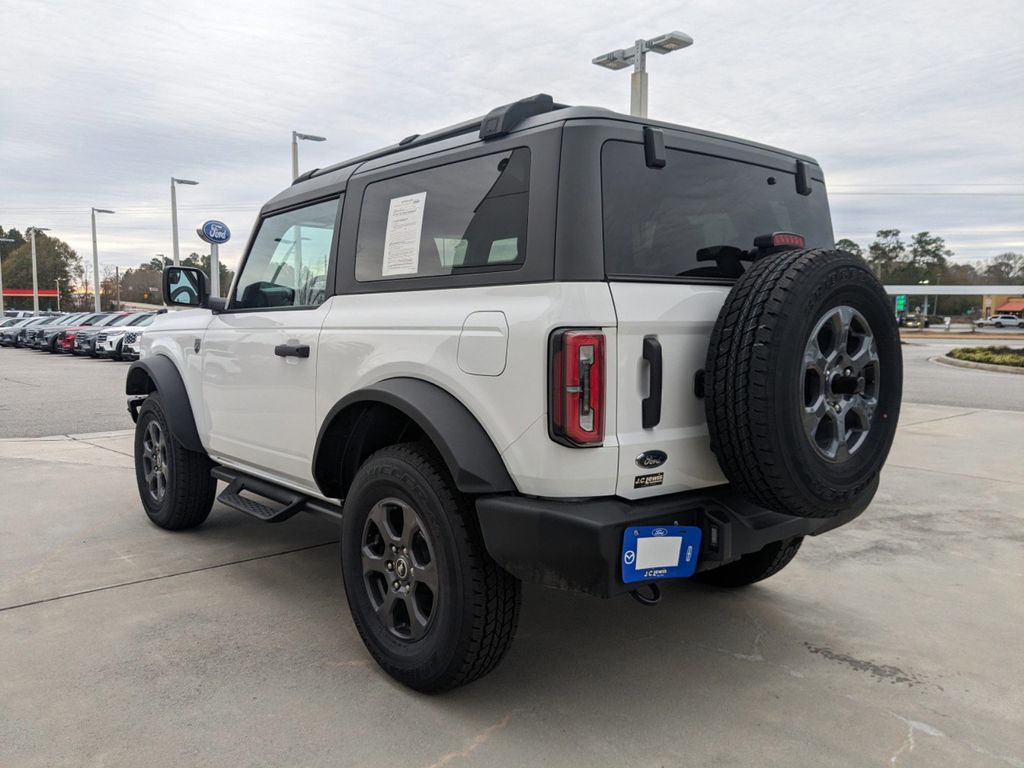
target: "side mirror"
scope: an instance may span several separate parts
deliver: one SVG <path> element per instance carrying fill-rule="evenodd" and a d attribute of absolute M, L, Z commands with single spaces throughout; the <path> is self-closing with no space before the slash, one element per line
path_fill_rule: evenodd
<path fill-rule="evenodd" d="M 197 268 L 181 266 L 177 267 L 169 266 L 164 269 L 162 283 L 164 302 L 169 305 L 183 307 L 205 307 L 210 296 L 206 274 Z"/>

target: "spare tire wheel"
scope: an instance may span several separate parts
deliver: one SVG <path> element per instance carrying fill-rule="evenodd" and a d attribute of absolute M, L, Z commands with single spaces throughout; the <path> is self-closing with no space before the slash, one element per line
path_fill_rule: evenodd
<path fill-rule="evenodd" d="M 830 517 L 852 509 L 863 509 L 873 496 L 896 430 L 902 391 L 902 361 L 896 322 L 884 289 L 863 260 L 845 252 L 833 250 L 790 250 L 761 257 L 739 278 L 722 307 L 711 337 L 706 364 L 705 406 L 712 450 L 730 483 L 757 504 L 782 513 L 805 517 Z"/>

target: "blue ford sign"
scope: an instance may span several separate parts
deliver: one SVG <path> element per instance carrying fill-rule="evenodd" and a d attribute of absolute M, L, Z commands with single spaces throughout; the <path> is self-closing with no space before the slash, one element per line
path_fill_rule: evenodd
<path fill-rule="evenodd" d="M 216 220 L 209 220 L 204 223 L 199 231 L 200 236 L 207 242 L 213 244 L 222 244 L 227 242 L 230 238 L 230 230 L 223 222 Z"/>

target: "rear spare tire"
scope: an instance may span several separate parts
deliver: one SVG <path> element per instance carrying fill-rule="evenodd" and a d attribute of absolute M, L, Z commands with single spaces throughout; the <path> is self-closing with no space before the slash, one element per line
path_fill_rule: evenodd
<path fill-rule="evenodd" d="M 721 308 L 710 342 L 706 364 L 705 407 L 712 448 L 728 480 L 755 503 L 778 512 L 804 517 L 829 517 L 868 505 L 877 487 L 878 476 L 891 446 L 899 414 L 902 386 L 902 364 L 897 325 L 883 287 L 860 258 L 837 250 L 791 250 L 758 259 L 738 280 Z"/>

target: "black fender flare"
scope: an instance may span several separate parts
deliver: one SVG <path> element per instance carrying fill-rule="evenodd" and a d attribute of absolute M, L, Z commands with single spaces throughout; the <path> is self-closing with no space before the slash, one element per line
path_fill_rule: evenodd
<path fill-rule="evenodd" d="M 377 403 L 399 412 L 415 424 L 438 450 L 459 490 L 467 494 L 514 493 L 516 488 L 496 447 L 475 416 L 456 398 L 441 387 L 420 379 L 402 377 L 383 380 L 371 386 L 349 393 L 333 406 L 321 424 L 313 456 L 313 475 L 322 493 L 333 498 L 344 498 L 359 464 L 350 460 L 353 455 L 363 458 L 370 452 L 363 448 L 368 439 L 367 430 L 360 428 L 360 423 Z"/>
<path fill-rule="evenodd" d="M 156 355 L 132 363 L 128 370 L 125 393 L 130 396 L 146 396 L 154 391 L 159 392 L 164 412 L 173 436 L 186 449 L 197 452 L 205 452 L 198 434 L 188 394 L 181 376 L 173 361 L 165 355 Z"/>

